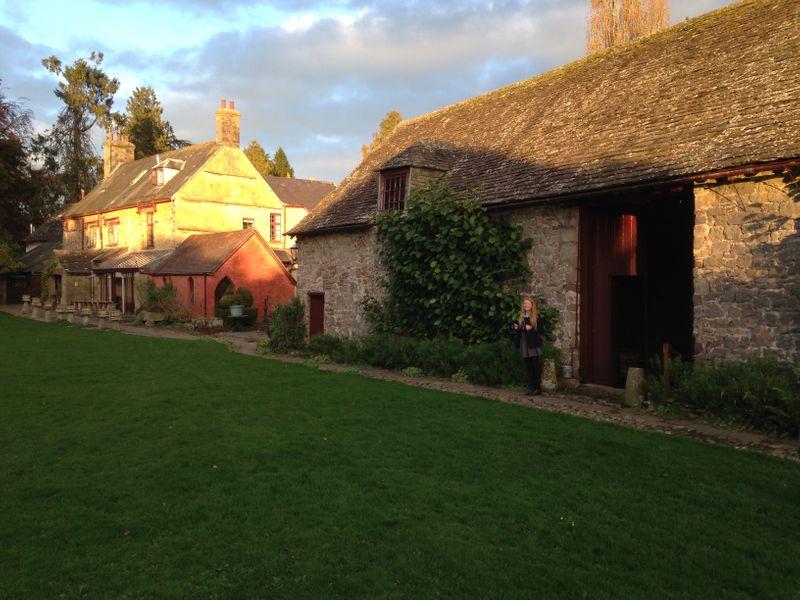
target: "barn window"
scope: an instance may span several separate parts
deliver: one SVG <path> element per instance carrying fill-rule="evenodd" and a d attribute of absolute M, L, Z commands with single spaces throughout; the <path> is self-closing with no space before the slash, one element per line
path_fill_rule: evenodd
<path fill-rule="evenodd" d="M 408 178 L 409 170 L 405 168 L 403 169 L 397 169 L 381 173 L 380 198 L 381 205 L 380 206 L 381 210 L 403 210 L 408 186 Z"/>
<path fill-rule="evenodd" d="M 242 229 L 246 229 L 253 228 L 254 226 L 254 219 L 250 218 L 243 218 L 242 223 Z"/>
<path fill-rule="evenodd" d="M 118 246 L 118 233 L 119 219 L 115 218 L 106 221 L 107 229 L 107 246 Z"/>

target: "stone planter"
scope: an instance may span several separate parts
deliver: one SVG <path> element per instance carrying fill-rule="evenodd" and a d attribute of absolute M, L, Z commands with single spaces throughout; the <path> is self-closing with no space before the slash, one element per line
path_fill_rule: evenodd
<path fill-rule="evenodd" d="M 156 322 L 166 321 L 167 317 L 166 313 L 161 312 L 149 311 L 143 311 L 142 315 L 145 321 L 145 326 L 153 326 Z"/>
<path fill-rule="evenodd" d="M 23 295 L 22 298 L 23 305 L 22 310 L 22 314 L 29 314 L 31 311 L 31 296 L 29 295 Z"/>
<path fill-rule="evenodd" d="M 242 317 L 243 313 L 244 305 L 232 305 L 229 307 L 230 311 L 230 316 L 233 317 Z"/>

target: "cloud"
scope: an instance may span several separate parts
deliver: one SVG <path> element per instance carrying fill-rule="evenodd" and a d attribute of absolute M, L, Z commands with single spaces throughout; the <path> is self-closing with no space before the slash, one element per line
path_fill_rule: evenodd
<path fill-rule="evenodd" d="M 145 28 L 148 17 L 157 9 L 181 20 L 172 43 L 155 51 L 112 44 L 88 47 L 84 34 L 68 48 L 51 49 L 38 40 L 29 43 L 9 28 L 0 27 L 0 76 L 9 96 L 29 95 L 37 117 L 52 114 L 58 103 L 51 93 L 56 81 L 45 74 L 38 61 L 54 52 L 67 62 L 98 48 L 107 54 L 103 68 L 122 82 L 116 109 L 123 110 L 127 96 L 135 86 L 153 86 L 164 107 L 164 114 L 180 137 L 197 142 L 214 138 L 214 112 L 220 98 L 235 99 L 242 114 L 242 143 L 257 140 L 271 153 L 279 145 L 285 149 L 297 175 L 339 181 L 360 161 L 360 145 L 368 140 L 387 110 L 396 109 L 409 118 L 541 73 L 583 56 L 588 0 L 491 0 L 476 2 L 369 1 L 365 0 L 263 2 L 240 0 L 161 0 L 136 3 L 144 22 L 128 24 L 134 28 Z M 673 22 L 728 4 L 727 0 L 672 0 Z M 181 46 L 181 30 L 206 32 L 200 42 L 195 34 Z"/>

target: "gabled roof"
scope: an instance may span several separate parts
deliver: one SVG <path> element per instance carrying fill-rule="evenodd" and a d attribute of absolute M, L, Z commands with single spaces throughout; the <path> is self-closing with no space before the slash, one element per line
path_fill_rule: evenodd
<path fill-rule="evenodd" d="M 328 194 L 336 188 L 332 182 L 290 178 L 274 176 L 265 176 L 264 179 L 270 187 L 284 204 L 289 205 L 301 206 L 311 210 Z"/>
<path fill-rule="evenodd" d="M 23 254 L 18 259 L 23 266 L 17 272 L 41 272 L 49 261 L 54 251 L 61 247 L 61 241 L 56 242 L 44 242 L 38 245 L 30 251 Z"/>
<path fill-rule="evenodd" d="M 114 255 L 120 251 L 120 249 L 107 250 L 99 249 L 94 249 L 90 250 L 56 250 L 55 253 L 58 259 L 60 265 L 66 273 L 73 275 L 82 274 L 92 274 L 93 262 L 96 258 L 100 260 Z"/>
<path fill-rule="evenodd" d="M 327 231 L 368 226 L 374 222 L 378 199 L 378 171 L 398 161 L 416 144 L 439 142 L 449 163 L 450 185 L 457 191 L 475 190 L 480 200 L 489 205 L 542 201 L 634 185 L 666 182 L 694 175 L 800 157 L 800 4 L 797 0 L 745 0 L 651 36 L 599 53 L 530 79 L 401 123 L 290 235 L 311 235 Z"/>
<path fill-rule="evenodd" d="M 40 242 L 53 242 L 60 243 L 63 239 L 63 221 L 60 214 L 58 216 L 50 219 L 38 226 L 35 230 L 25 237 L 23 241 L 27 243 Z"/>
<path fill-rule="evenodd" d="M 255 228 L 249 228 L 236 231 L 193 235 L 185 239 L 169 256 L 146 267 L 141 271 L 153 275 L 195 275 L 210 274 L 214 272 L 247 241 L 254 236 L 259 240 L 267 252 L 271 254 L 277 263 L 283 265 L 282 261 L 261 237 Z"/>
<path fill-rule="evenodd" d="M 110 257 L 102 257 L 101 261 L 95 260 L 94 271 L 110 270 L 139 269 L 146 266 L 153 266 L 155 262 L 163 258 L 172 252 L 172 250 L 147 250 L 127 252 L 127 248 L 122 248 L 123 252 L 117 255 Z"/>
<path fill-rule="evenodd" d="M 143 201 L 149 201 L 172 197 L 213 155 L 221 147 L 216 141 L 209 141 L 153 156 L 146 157 L 129 163 L 122 164 L 103 180 L 81 201 L 73 205 L 65 211 L 65 216 L 76 216 L 134 206 Z M 151 179 L 151 171 L 157 164 L 172 168 L 181 167 L 175 175 L 162 186 L 154 186 Z"/>

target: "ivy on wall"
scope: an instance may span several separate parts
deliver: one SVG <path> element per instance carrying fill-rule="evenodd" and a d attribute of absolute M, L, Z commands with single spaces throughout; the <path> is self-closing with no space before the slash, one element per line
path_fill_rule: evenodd
<path fill-rule="evenodd" d="M 440 180 L 423 189 L 413 191 L 408 198 L 406 211 L 389 211 L 379 214 L 378 227 L 382 259 L 388 274 L 383 282 L 388 298 L 380 307 L 367 298 L 366 306 L 374 328 L 380 331 L 392 331 L 420 338 L 455 337 L 469 343 L 496 339 L 519 310 L 518 288 L 528 273 L 527 251 L 532 240 L 523 239 L 521 227 L 491 216 L 475 199 L 457 199 L 446 181 Z"/>

